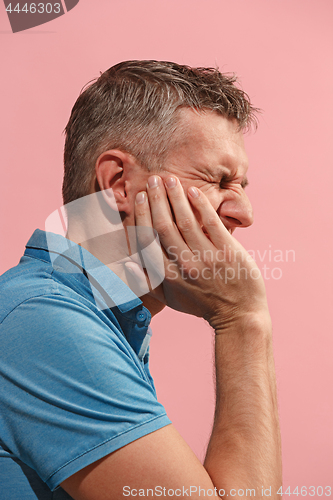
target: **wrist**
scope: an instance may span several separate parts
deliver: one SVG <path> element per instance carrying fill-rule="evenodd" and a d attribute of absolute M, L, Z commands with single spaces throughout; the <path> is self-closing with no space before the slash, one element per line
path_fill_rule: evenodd
<path fill-rule="evenodd" d="M 216 336 L 229 333 L 236 333 L 242 335 L 266 335 L 271 336 L 272 332 L 272 321 L 267 307 L 259 311 L 239 313 L 232 318 L 227 319 L 225 318 L 217 318 L 213 321 L 209 322 L 215 332 Z"/>

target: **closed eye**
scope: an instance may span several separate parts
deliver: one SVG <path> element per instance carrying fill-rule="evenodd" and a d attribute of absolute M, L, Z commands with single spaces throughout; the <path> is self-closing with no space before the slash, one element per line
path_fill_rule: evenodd
<path fill-rule="evenodd" d="M 219 184 L 220 189 L 225 189 L 226 187 L 226 185 L 229 181 L 230 183 L 230 178 L 226 177 L 228 176 L 223 176 L 220 181 Z"/>
<path fill-rule="evenodd" d="M 219 184 L 220 189 L 226 189 L 226 184 L 229 184 L 227 183 L 232 182 L 232 179 L 229 178 L 225 176 L 226 177 L 222 177 Z M 246 176 L 240 184 L 243 189 L 244 189 L 249 185 L 249 181 L 248 180 Z"/>

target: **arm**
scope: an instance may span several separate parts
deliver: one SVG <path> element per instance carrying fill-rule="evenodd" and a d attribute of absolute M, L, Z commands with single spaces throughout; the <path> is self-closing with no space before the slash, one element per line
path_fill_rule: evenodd
<path fill-rule="evenodd" d="M 275 495 L 282 483 L 280 440 L 273 355 L 272 350 L 270 317 L 261 314 L 256 317 L 246 317 L 231 328 L 222 332 L 217 331 L 215 347 L 216 371 L 216 401 L 215 420 L 204 464 L 214 484 L 222 486 L 227 492 L 231 489 L 256 489 L 256 497 L 262 498 L 261 488 L 272 488 L 272 498 L 280 498 Z"/>
<path fill-rule="evenodd" d="M 261 487 L 272 488 L 272 498 L 278 498 L 276 492 L 281 483 L 281 459 L 270 321 L 262 278 L 256 280 L 252 279 L 226 278 L 231 277 L 239 262 L 250 271 L 257 267 L 241 246 L 227 231 L 204 195 L 200 192 L 198 198 L 189 198 L 201 219 L 199 224 L 179 183 L 167 193 L 176 218 L 176 225 L 172 220 L 165 190 L 161 182 L 158 188 L 148 190 L 150 209 L 147 202 L 136 207 L 136 225 L 155 226 L 167 256 L 171 247 L 177 254 L 177 261 L 170 266 L 170 260 L 166 257 L 166 277 L 164 283 L 164 293 L 167 304 L 175 309 L 206 318 L 216 332 L 216 411 L 214 427 L 203 467 L 171 425 L 135 441 L 68 478 L 62 485 L 75 499 L 96 500 L 119 498 L 124 496 L 123 486 L 127 486 L 137 492 L 160 487 L 177 491 L 177 497 L 186 498 L 191 491 L 191 498 L 201 498 L 199 488 L 216 490 L 222 498 L 232 489 L 256 489 L 256 498 L 262 498 Z M 220 259 L 225 244 L 231 246 L 238 260 Z M 194 265 L 199 271 L 200 277 L 196 280 L 182 278 Z M 190 258 L 197 251 L 212 250 L 199 262 Z M 208 237 L 202 231 L 201 224 L 205 227 Z M 216 275 L 216 265 L 222 274 Z M 232 492 L 230 496 L 240 498 Z"/>

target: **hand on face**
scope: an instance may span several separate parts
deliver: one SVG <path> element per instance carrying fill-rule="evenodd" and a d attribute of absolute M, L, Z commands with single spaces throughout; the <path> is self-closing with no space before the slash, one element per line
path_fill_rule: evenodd
<path fill-rule="evenodd" d="M 171 308 L 207 319 L 214 328 L 224 328 L 241 316 L 248 314 L 258 313 L 267 308 L 264 283 L 259 270 L 253 259 L 229 232 L 205 195 L 199 190 L 190 186 L 187 197 L 182 186 L 176 177 L 167 177 L 164 184 L 161 178 L 155 175 L 149 178 L 147 192 L 138 193 L 135 209 L 136 226 L 156 229 L 163 248 L 165 272 L 163 284 L 164 301 Z M 142 281 L 146 277 L 133 265 L 132 270 Z M 141 248 L 147 248 L 147 241 L 138 234 L 138 238 Z M 157 257 L 152 250 L 150 254 L 152 270 Z M 161 289 L 150 292 L 161 295 Z"/>

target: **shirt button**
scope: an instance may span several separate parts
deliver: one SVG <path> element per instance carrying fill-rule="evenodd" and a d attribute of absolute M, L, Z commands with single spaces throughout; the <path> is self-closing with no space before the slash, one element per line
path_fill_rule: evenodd
<path fill-rule="evenodd" d="M 144 322 L 147 317 L 147 315 L 145 311 L 141 310 L 142 311 L 138 311 L 136 315 L 136 319 L 141 322 L 142 322 L 143 320 Z"/>

